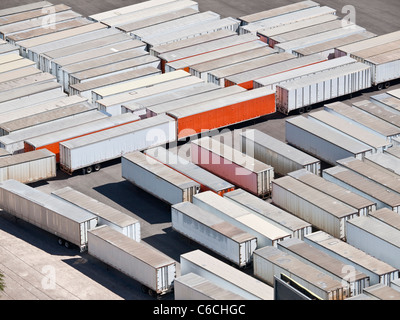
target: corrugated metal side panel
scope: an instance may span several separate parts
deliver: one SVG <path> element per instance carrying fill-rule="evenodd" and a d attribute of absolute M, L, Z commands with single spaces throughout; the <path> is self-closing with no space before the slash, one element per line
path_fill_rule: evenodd
<path fill-rule="evenodd" d="M 199 250 L 197 250 L 180 255 L 181 269 L 181 274 L 184 275 L 191 272 L 195 273 L 211 281 L 225 289 L 241 296 L 246 299 L 255 300 L 273 300 L 273 291 L 272 287 L 223 262 Z"/>
<path fill-rule="evenodd" d="M 83 143 L 77 147 L 66 143 L 60 143 L 60 164 L 66 171 L 70 172 L 91 165 L 120 157 L 125 153 L 144 149 L 176 140 L 175 134 L 176 130 L 175 121 L 157 123 L 158 119 L 153 117 L 146 124 L 153 124 L 149 127 L 140 127 L 147 119 L 138 121 L 122 127 L 118 127 L 79 138 L 70 140 L 71 143 Z M 129 128 L 126 130 L 121 131 L 123 128 Z"/>
<path fill-rule="evenodd" d="M 9 166 L 3 167 L 0 168 L 0 181 L 4 181 L 10 179 L 16 180 L 25 183 L 31 183 L 46 179 L 52 178 L 56 176 L 56 162 L 55 155 L 51 156 L 46 154 L 41 158 L 26 161 L 14 164 L 10 164 Z M 17 156 L 20 157 L 24 157 L 25 153 Z M 12 158 L 8 158 L 7 160 L 12 160 Z"/>
<path fill-rule="evenodd" d="M 334 235 L 335 237 L 343 239 L 345 236 L 345 231 L 342 226 L 344 218 L 340 218 L 336 217 L 313 204 L 303 199 L 296 194 L 294 190 L 288 190 L 280 186 L 278 180 L 272 181 L 272 203 L 290 212 L 300 218 L 312 224 L 318 228 L 325 231 L 330 234 Z"/>
<path fill-rule="evenodd" d="M 239 267 L 243 267 L 250 263 L 252 258 L 252 252 L 256 249 L 257 243 L 255 236 L 251 241 L 236 241 L 228 236 L 228 234 L 224 234 L 213 228 L 212 222 L 208 225 L 197 220 L 192 217 L 185 212 L 186 209 L 181 207 L 183 203 L 178 204 L 171 207 L 172 228 L 187 237 L 203 245 L 209 249 L 224 257 Z M 245 249 L 249 247 L 249 255 L 246 255 Z"/>
<path fill-rule="evenodd" d="M 153 249 L 143 244 L 137 242 L 111 229 L 108 229 L 110 236 L 100 234 L 95 231 L 110 227 L 102 226 L 88 232 L 88 253 L 125 274 L 158 293 L 163 293 L 171 289 L 174 277 L 167 277 L 166 281 L 169 286 L 165 288 L 158 286 L 158 272 L 160 268 L 159 266 L 152 265 L 138 258 L 133 254 L 118 245 L 120 241 L 129 242 L 129 243 L 133 250 L 140 250 L 144 253 L 153 251 Z M 170 264 L 166 266 L 175 275 L 175 264 Z M 113 243 L 113 239 L 118 239 L 118 238 L 122 239 L 116 243 Z M 116 233 L 111 233 L 110 231 L 114 231 Z M 165 274 L 169 275 L 170 271 Z"/>
<path fill-rule="evenodd" d="M 388 241 L 389 237 L 382 238 L 383 232 L 388 232 L 385 234 L 392 234 L 392 240 L 393 238 L 393 232 L 394 228 L 388 227 L 390 226 L 385 227 L 384 231 L 375 233 L 373 230 L 373 226 L 365 228 L 363 223 L 358 222 L 365 222 L 373 219 L 369 217 L 358 217 L 360 218 L 349 220 L 346 224 L 346 238 L 348 243 L 389 264 L 396 268 L 400 268 L 400 247 L 397 245 Z M 375 228 L 378 229 L 379 225 L 383 226 L 384 225 L 376 221 Z"/>

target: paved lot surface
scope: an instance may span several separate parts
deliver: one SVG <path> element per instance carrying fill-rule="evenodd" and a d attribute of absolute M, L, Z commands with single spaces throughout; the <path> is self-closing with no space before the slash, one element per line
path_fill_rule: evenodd
<path fill-rule="evenodd" d="M 6 290 L 0 296 L 2 300 L 25 299 L 102 300 L 119 300 L 124 299 L 137 300 L 153 299 L 141 292 L 139 283 L 106 266 L 86 253 L 80 253 L 75 249 L 68 249 L 59 246 L 53 236 L 37 228 L 22 221 L 16 221 L 8 215 L 0 212 L 0 270 L 5 274 Z M 189 242 L 171 229 L 171 224 L 169 206 L 122 179 L 120 162 L 116 161 L 89 176 L 78 173 L 71 177 L 61 172 L 52 180 L 32 185 L 47 193 L 60 188 L 70 186 L 139 219 L 141 224 L 142 241 L 160 250 L 178 262 L 180 254 L 199 248 L 196 244 Z M 337 9 L 339 14 L 344 5 L 355 5 L 357 23 L 372 32 L 379 34 L 400 30 L 398 0 L 370 1 L 341 1 L 325 0 L 318 3 Z M 286 0 L 252 1 L 226 0 L 222 1 L 198 0 L 201 11 L 212 10 L 224 16 L 236 17 L 292 3 Z M 96 1 L 92 0 L 80 1 L 50 1 L 55 4 L 62 3 L 69 5 L 76 11 L 86 16 L 135 3 L 135 1 Z M 247 127 L 256 128 L 284 141 L 284 122 L 287 117 L 277 114 L 236 126 L 232 129 L 241 129 Z M 363 93 L 341 99 L 347 103 L 366 99 L 377 91 L 368 90 Z M 0 4 L 0 9 L 25 4 L 32 2 L 27 0 L 2 0 Z M 400 88 L 399 83 L 391 88 Z M 172 299 L 171 295 L 165 299 Z"/>

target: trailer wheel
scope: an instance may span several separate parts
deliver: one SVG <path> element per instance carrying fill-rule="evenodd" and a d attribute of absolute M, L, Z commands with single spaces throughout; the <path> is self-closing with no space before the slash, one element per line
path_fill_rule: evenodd
<path fill-rule="evenodd" d="M 145 285 L 141 285 L 141 291 L 144 293 L 148 293 L 148 289 L 149 290 Z"/>
<path fill-rule="evenodd" d="M 94 171 L 99 171 L 101 168 L 101 164 L 98 164 L 94 165 Z"/>
<path fill-rule="evenodd" d="M 311 111 L 312 110 L 312 106 L 310 105 L 309 107 L 308 105 L 305 109 L 307 113 Z"/>
<path fill-rule="evenodd" d="M 302 107 L 298 109 L 298 114 L 303 114 L 305 112 L 305 108 L 303 107 Z"/>
<path fill-rule="evenodd" d="M 90 166 L 85 169 L 86 174 L 89 174 L 93 172 L 93 168 Z"/>
<path fill-rule="evenodd" d="M 383 83 L 381 83 L 377 85 L 377 89 L 379 90 L 382 90 L 384 87 Z"/>
<path fill-rule="evenodd" d="M 58 243 L 59 245 L 63 245 L 64 243 L 63 239 L 59 238 L 58 239 Z"/>
<path fill-rule="evenodd" d="M 65 241 L 64 244 L 65 248 L 70 249 L 70 245 L 68 241 Z"/>
<path fill-rule="evenodd" d="M 390 86 L 390 82 L 389 81 L 385 83 L 385 89 L 388 89 Z"/>

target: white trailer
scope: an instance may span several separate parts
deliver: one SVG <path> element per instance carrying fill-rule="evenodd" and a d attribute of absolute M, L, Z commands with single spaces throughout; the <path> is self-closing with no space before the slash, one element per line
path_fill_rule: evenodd
<path fill-rule="evenodd" d="M 273 289 L 272 287 L 234 267 L 227 264 L 200 250 L 195 250 L 190 252 L 185 253 L 180 255 L 181 275 L 185 275 L 189 273 L 194 273 L 212 282 L 226 290 L 228 290 L 239 295 L 245 299 L 252 300 L 273 300 Z"/>
<path fill-rule="evenodd" d="M 305 235 L 312 233 L 312 225 L 304 220 L 299 218 L 292 214 L 252 194 L 241 189 L 237 189 L 224 194 L 224 198 L 228 199 L 249 212 L 259 215 L 264 218 L 277 227 L 289 233 L 293 237 L 303 239 Z"/>
<path fill-rule="evenodd" d="M 379 209 L 386 207 L 396 212 L 400 212 L 400 195 L 394 192 L 390 192 L 387 188 L 368 178 L 358 174 L 347 168 L 339 166 L 335 166 L 324 170 L 322 176 L 327 180 L 335 183 L 376 203 L 376 208 Z"/>
<path fill-rule="evenodd" d="M 364 128 L 354 125 L 353 122 L 338 116 L 325 110 L 319 110 L 309 114 L 308 119 L 315 121 L 321 124 L 325 127 L 329 127 L 335 131 L 342 133 L 372 148 L 374 154 L 381 153 L 392 145 L 387 139 L 376 134 Z"/>
<path fill-rule="evenodd" d="M 384 138 L 391 143 L 392 138 L 400 137 L 400 128 L 370 114 L 364 112 L 356 108 L 350 106 L 342 102 L 333 102 L 335 103 L 326 104 L 323 109 L 352 122 L 352 124 L 356 125 L 363 129 L 376 134 Z"/>
<path fill-rule="evenodd" d="M 231 262 L 240 268 L 244 268 L 252 263 L 252 255 L 257 246 L 257 238 L 245 231 L 220 218 L 212 213 L 197 206 L 190 202 L 186 201 L 172 205 L 171 210 L 172 228 L 186 237 L 200 244 Z"/>
<path fill-rule="evenodd" d="M 370 285 L 370 281 L 369 276 L 356 269 L 351 269 L 351 275 L 349 278 L 349 269 L 347 265 L 338 259 L 299 239 L 288 239 L 278 244 L 278 249 L 291 255 L 303 262 L 330 276 L 334 279 L 342 283 L 351 296 L 357 295 L 363 292 L 363 289 Z"/>
<path fill-rule="evenodd" d="M 56 176 L 56 161 L 55 154 L 45 149 L 34 151 L 6 157 L 0 157 L 0 181 L 12 179 L 26 184 L 48 179 L 52 178 Z"/>
<path fill-rule="evenodd" d="M 164 295 L 173 289 L 173 282 L 176 276 L 176 262 L 155 248 L 142 242 L 138 242 L 105 225 L 103 225 L 88 231 L 88 253 L 99 260 L 121 272 L 142 284 L 142 290 L 149 293 L 152 296 Z"/>
<path fill-rule="evenodd" d="M 185 201 L 191 202 L 194 195 L 200 191 L 200 184 L 191 179 L 146 155 L 139 151 L 123 154 L 121 163 L 122 169 L 122 177 L 138 187 L 151 194 L 157 198 L 171 205 Z"/>
<path fill-rule="evenodd" d="M 194 204 L 214 214 L 241 229 L 257 237 L 257 243 L 258 247 L 269 246 L 277 246 L 278 242 L 291 237 L 290 233 L 278 227 L 259 215 L 253 213 L 241 207 L 233 202 L 210 191 L 204 191 L 193 196 L 193 204 Z"/>
<path fill-rule="evenodd" d="M 307 221 L 317 228 L 321 230 L 325 231 L 334 236 L 341 239 L 345 239 L 346 235 L 345 228 L 345 222 L 359 215 L 356 209 L 332 197 L 289 176 L 285 176 L 274 180 L 272 184 L 272 203 L 282 208 Z"/>
<path fill-rule="evenodd" d="M 286 127 L 285 134 L 287 143 L 331 165 L 336 165 L 336 161 L 348 157 L 354 157 L 360 159 L 367 155 L 372 154 L 372 148 L 345 135 L 311 120 L 303 116 L 296 116 L 285 121 Z"/>
<path fill-rule="evenodd" d="M 400 230 L 380 221 L 368 216 L 364 216 L 348 220 L 346 223 L 346 238 L 348 243 L 373 256 L 380 260 L 389 264 L 398 269 L 400 268 Z"/>
<path fill-rule="evenodd" d="M 320 175 L 321 165 L 320 160 L 279 140 L 256 129 L 252 129 L 239 133 L 241 140 L 242 152 L 250 155 L 255 158 L 255 159 L 270 165 L 274 168 L 274 173 L 281 175 L 285 175 L 290 172 L 303 168 L 317 175 Z"/>
<path fill-rule="evenodd" d="M 120 158 L 123 154 L 156 146 L 165 144 L 176 141 L 176 131 L 175 122 L 168 116 L 163 115 L 134 122 L 126 125 L 113 128 L 60 143 L 60 168 L 70 174 L 79 169 L 84 169 L 87 174 L 95 170 L 99 170 L 102 163 L 113 159 Z"/>
<path fill-rule="evenodd" d="M 194 273 L 191 272 L 184 275 L 177 277 L 174 281 L 174 299 L 177 300 L 247 300 L 239 295 L 232 292 L 232 291 L 225 289 L 211 281 L 205 278 Z"/>
<path fill-rule="evenodd" d="M 346 242 L 334 237 L 323 231 L 318 231 L 308 235 L 304 238 L 304 242 L 322 251 L 343 262 L 348 266 L 360 271 L 369 276 L 370 281 L 370 285 L 374 285 L 378 283 L 389 285 L 394 280 L 399 279 L 399 270 L 396 268 L 357 248 Z M 349 267 L 346 271 L 351 271 Z"/>
<path fill-rule="evenodd" d="M 314 105 L 314 104 L 330 100 L 342 96 L 363 90 L 371 87 L 371 69 L 363 63 L 357 62 L 355 63 L 336 68 L 332 70 L 325 70 L 315 74 L 276 85 L 276 107 L 278 111 L 284 114 L 288 114 L 292 111 Z"/>
<path fill-rule="evenodd" d="M 372 211 L 376 210 L 376 203 L 366 198 L 343 187 L 314 174 L 304 169 L 299 170 L 288 173 L 288 175 L 318 190 L 339 200 L 356 209 L 360 216 L 367 215 Z"/>
<path fill-rule="evenodd" d="M 254 276 L 269 285 L 273 285 L 274 281 L 274 275 L 279 277 L 282 273 L 294 280 L 304 288 L 310 291 L 321 300 L 343 300 L 349 296 L 349 291 L 343 286 L 342 282 L 334 279 L 325 273 L 301 261 L 295 257 L 274 247 L 268 246 L 263 248 L 257 249 L 254 253 L 254 259 L 253 263 L 254 269 Z"/>
<path fill-rule="evenodd" d="M 88 245 L 88 230 L 95 228 L 98 221 L 97 217 L 84 210 L 63 201 L 20 182 L 13 180 L 7 180 L 0 183 L 0 205 L 2 209 L 10 214 L 42 229 L 57 236 L 59 244 L 64 244 L 67 248 L 72 244 L 78 246 L 81 252 L 86 250 Z"/>
<path fill-rule="evenodd" d="M 139 220 L 112 207 L 91 197 L 90 196 L 68 186 L 63 188 L 55 190 L 50 194 L 85 210 L 98 217 L 98 226 L 102 225 L 106 225 L 113 229 L 138 242 L 141 240 L 140 228 L 140 224 Z"/>

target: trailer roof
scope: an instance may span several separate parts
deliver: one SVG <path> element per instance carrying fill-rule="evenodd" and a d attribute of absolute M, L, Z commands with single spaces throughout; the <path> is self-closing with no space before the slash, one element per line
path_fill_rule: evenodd
<path fill-rule="evenodd" d="M 250 90 L 239 92 L 235 93 L 231 95 L 218 98 L 208 101 L 197 103 L 184 107 L 175 109 L 167 112 L 168 114 L 177 119 L 179 119 L 211 110 L 251 100 L 266 96 L 275 94 L 276 93 L 272 90 L 263 87 Z"/>
<path fill-rule="evenodd" d="M 167 33 L 152 37 L 147 38 L 143 38 L 142 41 L 152 46 L 169 43 L 192 37 L 197 35 L 202 34 L 213 32 L 217 30 L 224 29 L 228 29 L 234 31 L 239 27 L 240 21 L 236 19 L 231 17 L 227 17 L 214 21 L 205 22 L 198 25 L 189 27 L 176 32 Z"/>
<path fill-rule="evenodd" d="M 292 146 L 256 129 L 248 129 L 244 132 L 241 132 L 238 134 L 246 139 L 246 141 L 251 141 L 259 145 L 264 146 L 268 149 L 272 150 L 277 153 L 302 165 L 305 165 L 313 163 L 320 162 L 320 160 Z"/>
<path fill-rule="evenodd" d="M 173 169 L 158 161 L 154 161 L 151 157 L 145 154 L 140 151 L 136 151 L 132 152 L 123 154 L 123 158 L 129 161 L 147 171 L 157 176 L 157 179 L 165 180 L 176 186 L 182 188 L 186 188 L 190 186 L 200 186 L 197 182 L 190 178 Z"/>
<path fill-rule="evenodd" d="M 198 10 L 198 3 L 194 1 L 182 0 L 178 1 L 174 1 L 166 3 L 161 3 L 155 6 L 138 11 L 128 12 L 124 14 L 111 17 L 101 20 L 101 22 L 111 27 L 117 27 L 128 23 L 130 24 L 135 22 L 149 19 L 164 13 L 174 11 L 178 9 L 187 8 Z"/>
<path fill-rule="evenodd" d="M 212 103 L 213 101 L 222 97 L 226 97 L 240 92 L 244 92 L 247 90 L 238 86 L 232 86 L 228 87 L 220 87 L 210 92 L 199 93 L 194 95 L 174 100 L 146 108 L 155 114 L 159 114 L 169 112 L 173 112 L 182 108 L 193 105 L 199 105 L 199 103 L 207 102 Z"/>
<path fill-rule="evenodd" d="M 317 25 L 331 21 L 339 20 L 339 17 L 336 15 L 324 15 L 304 20 L 297 21 L 289 24 L 285 24 L 280 26 L 258 30 L 256 34 L 266 37 L 271 37 L 285 33 L 290 32 Z"/>
<path fill-rule="evenodd" d="M 331 252 L 343 257 L 355 263 L 372 272 L 380 275 L 392 272 L 397 272 L 396 268 L 380 260 L 357 248 L 340 239 L 336 238 L 329 234 L 323 231 L 317 231 L 312 233 L 304 236 L 306 239 L 312 242 L 314 242 L 323 247 Z"/>
<path fill-rule="evenodd" d="M 400 99 L 390 94 L 386 93 L 383 93 L 381 94 L 370 96 L 370 101 L 374 102 L 376 101 L 381 103 L 389 107 L 400 111 Z"/>
<path fill-rule="evenodd" d="M 198 78 L 193 76 L 194 77 L 187 77 L 164 83 L 159 84 L 159 85 L 147 88 L 143 88 L 120 94 L 107 97 L 96 101 L 96 104 L 106 107 L 120 104 L 135 100 L 144 97 L 154 96 L 154 95 L 173 90 L 177 90 L 181 88 L 192 86 L 204 83 L 204 81 Z"/>
<path fill-rule="evenodd" d="M 253 295 L 265 300 L 273 300 L 273 288 L 261 281 L 252 277 L 237 269 L 228 265 L 227 264 L 200 250 L 193 250 L 195 251 L 188 252 L 181 255 L 181 265 L 182 263 L 182 259 L 186 259 L 218 277 L 220 277 L 231 284 L 237 286 Z"/>
<path fill-rule="evenodd" d="M 325 273 L 320 271 L 314 267 L 305 263 L 301 261 L 295 257 L 276 248 L 271 246 L 267 246 L 262 248 L 261 248 L 254 251 L 254 254 L 282 268 L 292 273 L 310 283 L 318 287 L 325 292 L 330 292 L 334 290 L 343 288 L 341 281 L 335 280 L 330 276 Z"/>
<path fill-rule="evenodd" d="M 277 27 L 287 24 L 294 23 L 294 22 L 304 20 L 323 15 L 329 14 L 336 15 L 336 10 L 332 8 L 325 6 L 316 6 L 314 7 L 306 8 L 302 10 L 291 12 L 285 15 L 272 17 L 268 19 L 264 19 L 242 26 L 242 32 L 247 32 L 255 33 L 259 30 L 268 28 Z"/>
<path fill-rule="evenodd" d="M 393 125 L 385 121 L 370 114 L 363 112 L 356 108 L 350 106 L 342 102 L 336 102 L 328 104 L 324 106 L 325 110 L 332 111 L 336 114 L 351 120 L 361 125 L 371 129 L 387 137 L 396 136 L 400 134 L 400 128 Z"/>
<path fill-rule="evenodd" d="M 198 72 L 203 72 L 235 64 L 253 59 L 270 55 L 277 52 L 273 49 L 266 46 L 262 46 L 262 47 L 242 52 L 232 54 L 228 56 L 219 58 L 212 60 L 199 63 L 190 66 L 190 69 L 194 70 Z"/>
<path fill-rule="evenodd" d="M 364 161 L 354 158 L 347 158 L 338 160 L 337 161 L 338 164 L 351 170 L 359 174 L 369 178 L 390 189 L 400 194 L 400 175 L 393 175 L 389 170 L 385 169 L 378 169 L 374 166 Z"/>
<path fill-rule="evenodd" d="M 286 89 L 291 90 L 298 88 L 305 87 L 313 83 L 318 82 L 324 81 L 330 79 L 339 77 L 343 75 L 366 70 L 370 71 L 370 67 L 360 62 L 356 62 L 348 65 L 340 66 L 332 70 L 324 70 L 318 73 L 299 79 L 295 79 L 278 85 L 278 86 Z M 309 55 L 304 57 L 310 57 Z"/>
<path fill-rule="evenodd" d="M 237 242 L 242 242 L 249 241 L 256 238 L 255 236 L 248 233 L 235 226 L 221 218 L 197 206 L 190 202 L 186 201 L 176 204 L 171 207 L 182 212 L 186 215 L 202 224 L 207 226 L 219 233 Z"/>
<path fill-rule="evenodd" d="M 4 168 L 22 163 L 33 161 L 50 157 L 55 157 L 55 154 L 51 152 L 46 149 L 41 149 L 43 150 L 37 150 L 30 152 L 26 152 L 18 154 L 15 154 L 8 157 L 0 157 L 0 168 Z"/>
<path fill-rule="evenodd" d="M 316 44 L 331 40 L 336 39 L 350 35 L 360 33 L 365 31 L 365 28 L 355 25 L 348 26 L 342 27 L 336 29 L 322 32 L 307 36 L 294 38 L 294 40 L 282 42 L 274 46 L 274 48 L 278 48 L 287 52 L 292 52 L 296 49 L 304 47 L 311 44 Z"/>
<path fill-rule="evenodd" d="M 17 6 L 12 7 L 0 10 L 0 16 L 5 16 L 17 13 L 34 10 L 36 9 L 43 8 L 50 6 L 53 6 L 53 4 L 47 1 L 37 1 L 39 2 L 35 2 L 28 4 Z"/>
<path fill-rule="evenodd" d="M 117 126 L 127 124 L 133 121 L 137 121 L 139 118 L 135 115 L 131 113 L 126 113 L 122 114 L 95 120 L 78 125 L 53 132 L 30 138 L 26 139 L 24 142 L 36 148 L 37 148 L 68 139 L 74 138 L 81 135 L 86 134 L 92 133 L 97 131 L 111 128 Z"/>
<path fill-rule="evenodd" d="M 192 15 L 199 12 L 200 10 L 189 7 L 182 7 L 181 9 L 177 8 L 174 10 L 167 10 L 163 13 L 159 12 L 153 16 L 141 19 L 136 21 L 124 23 L 115 27 L 120 30 L 127 33 L 132 33 L 136 30 L 152 26 L 183 17 Z"/>
<path fill-rule="evenodd" d="M 201 35 L 194 37 L 167 44 L 160 45 L 154 46 L 150 49 L 150 53 L 156 56 L 159 56 L 168 52 L 182 49 L 187 48 L 193 46 L 204 44 L 208 42 L 217 41 L 225 38 L 229 38 L 232 40 L 238 36 L 236 32 L 229 30 L 224 29 L 220 30 L 210 33 Z"/>
<path fill-rule="evenodd" d="M 326 272 L 332 274 L 341 279 L 353 282 L 363 279 L 370 278 L 365 274 L 356 269 L 352 275 L 351 279 L 346 278 L 348 272 L 344 272 L 346 264 L 338 259 L 328 254 L 297 238 L 291 238 L 283 240 L 279 243 L 278 248 L 284 248 L 289 251 L 289 254 L 294 254 L 300 256 L 299 261 L 304 259 L 306 263 L 311 264 L 323 269 L 325 273 Z"/>
<path fill-rule="evenodd" d="M 286 123 L 293 125 L 313 134 L 321 138 L 322 139 L 341 147 L 341 148 L 345 149 L 354 154 L 358 154 L 366 152 L 371 150 L 372 148 L 362 143 L 358 142 L 342 133 L 337 132 L 332 129 L 326 127 L 303 116 L 298 116 L 286 120 Z"/>
<path fill-rule="evenodd" d="M 336 115 L 325 110 L 320 110 L 313 112 L 309 113 L 308 117 L 322 123 L 327 126 L 334 129 L 355 139 L 378 150 L 382 148 L 389 147 L 391 144 L 387 139 L 379 136 L 357 125 L 350 121 Z"/>
<path fill-rule="evenodd" d="M 222 58 L 229 57 L 233 55 L 245 52 L 250 52 L 257 49 L 262 48 L 268 48 L 264 42 L 260 41 L 253 41 L 229 47 L 224 48 L 215 51 L 209 52 L 191 57 L 168 63 L 167 64 L 169 67 L 176 70 L 179 69 L 190 67 L 197 64 L 211 62 Z M 272 51 L 271 47 L 268 49 Z"/>
<path fill-rule="evenodd" d="M 227 77 L 225 78 L 233 83 L 239 84 L 248 81 L 255 80 L 260 78 L 294 69 L 303 67 L 307 65 L 321 62 L 327 60 L 318 54 L 314 55 L 306 56 L 303 57 L 291 59 L 286 60 L 268 65 L 258 68 L 242 72 Z M 274 55 L 270 56 L 273 57 Z"/>
<path fill-rule="evenodd" d="M 110 138 L 127 134 L 128 133 L 132 133 L 137 130 L 137 131 L 153 127 L 159 124 L 166 123 L 175 124 L 175 121 L 171 118 L 165 115 L 157 115 L 159 116 L 152 117 L 138 121 L 125 125 L 98 132 L 88 135 L 66 141 L 59 143 L 62 145 L 70 149 L 78 148 L 82 146 L 110 139 Z"/>
<path fill-rule="evenodd" d="M 398 127 L 400 127 L 400 118 L 398 114 L 394 108 L 393 112 L 383 107 L 376 104 L 369 100 L 360 100 L 362 101 L 354 102 L 352 103 L 353 107 L 357 107 L 356 108 L 381 119 L 389 123 Z"/>
<path fill-rule="evenodd" d="M 284 6 L 282 6 L 275 8 L 243 16 L 239 17 L 239 19 L 246 23 L 252 23 L 257 21 L 287 14 L 287 13 L 299 11 L 306 8 L 314 7 L 318 7 L 320 4 L 313 1 L 305 0 L 307 1 L 302 1 Z"/>
<path fill-rule="evenodd" d="M 354 172 L 349 169 L 339 166 L 335 166 L 324 170 L 327 175 L 330 175 L 337 179 L 366 194 L 384 203 L 389 205 L 394 208 L 400 205 L 400 195 L 377 183 L 372 180 L 362 176 Z"/>
<path fill-rule="evenodd" d="M 392 210 L 391 210 L 387 208 L 381 208 L 381 209 L 370 212 L 369 215 L 377 219 L 382 222 L 387 224 L 399 230 L 400 230 L 400 215 Z"/>
<path fill-rule="evenodd" d="M 241 205 L 245 207 L 249 210 L 266 217 L 271 220 L 278 224 L 283 226 L 284 228 L 288 228 L 294 230 L 311 227 L 311 224 L 284 210 L 240 188 L 226 193 L 225 192 L 224 197 Z"/>
<path fill-rule="evenodd" d="M 233 36 L 228 36 L 210 41 L 202 42 L 198 44 L 193 44 L 189 46 L 168 51 L 159 55 L 159 58 L 168 62 L 174 61 L 185 58 L 213 51 L 247 42 L 260 40 L 257 36 L 253 35 L 237 35 L 237 33 Z M 192 39 L 198 38 L 197 36 Z"/>
<path fill-rule="evenodd" d="M 367 216 L 360 216 L 347 220 L 346 223 L 355 226 L 360 229 L 364 230 L 364 231 L 373 235 L 397 247 L 400 247 L 400 230 L 379 221 L 371 217 Z"/>
<path fill-rule="evenodd" d="M 341 38 L 329 40 L 321 43 L 315 44 L 300 48 L 293 50 L 297 53 L 301 55 L 309 55 L 322 52 L 327 50 L 331 50 L 341 46 L 353 43 L 367 39 L 371 38 L 376 37 L 376 34 L 366 31 L 363 32 L 349 35 Z"/>
<path fill-rule="evenodd" d="M 394 50 L 386 52 L 373 56 L 371 56 L 365 59 L 365 62 L 376 65 L 383 64 L 399 60 L 400 58 L 400 49 L 395 49 L 397 50 Z"/>
<path fill-rule="evenodd" d="M 316 189 L 337 199 L 358 210 L 369 207 L 374 205 L 374 203 L 366 198 L 343 187 L 327 180 L 320 176 L 318 176 L 304 169 L 300 169 L 289 173 L 288 175 Z"/>
<path fill-rule="evenodd" d="M 276 240 L 285 238 L 291 236 L 291 234 L 278 227 L 260 216 L 253 213 L 241 207 L 237 204 L 211 191 L 205 191 L 197 194 L 192 197 L 206 203 L 224 214 L 237 221 L 237 222 L 246 226 L 250 229 L 272 240 Z"/>
<path fill-rule="evenodd" d="M 205 296 L 210 297 L 215 300 L 242 300 L 246 299 L 241 296 L 223 288 L 219 286 L 213 282 L 194 273 L 187 273 L 187 274 L 179 276 L 175 278 L 174 283 L 180 283 L 190 287 L 194 290 Z"/>
<path fill-rule="evenodd" d="M 272 183 L 277 185 L 285 189 L 308 202 L 318 207 L 336 217 L 341 218 L 353 215 L 359 213 L 356 209 L 333 197 L 292 177 L 290 176 L 285 176 L 274 180 Z"/>
<path fill-rule="evenodd" d="M 156 159 L 161 162 L 181 173 L 187 176 L 197 182 L 212 188 L 212 190 L 217 191 L 236 188 L 235 186 L 219 177 L 204 169 L 193 163 L 166 149 L 162 147 L 155 147 L 144 151 L 145 154 Z"/>
<path fill-rule="evenodd" d="M 213 70 L 209 73 L 215 78 L 223 78 L 234 75 L 253 70 L 267 66 L 273 67 L 275 64 L 279 64 L 281 62 L 285 62 L 285 63 L 289 60 L 297 58 L 295 56 L 289 53 L 284 52 L 282 53 L 278 53 L 265 56 L 234 64 L 234 65 L 224 67 Z"/>
<path fill-rule="evenodd" d="M 55 190 L 51 194 L 56 196 L 83 209 L 84 209 L 93 214 L 111 222 L 123 228 L 124 227 L 129 226 L 133 224 L 139 223 L 139 221 L 133 217 L 120 211 L 85 194 L 68 186 L 63 188 Z"/>
<path fill-rule="evenodd" d="M 400 39 L 400 31 L 396 31 L 394 32 L 388 33 L 383 35 L 377 36 L 370 39 L 367 39 L 350 44 L 338 47 L 337 46 L 337 50 L 344 52 L 348 54 L 362 50 L 378 46 L 379 45 L 383 45 L 391 42 Z"/>
<path fill-rule="evenodd" d="M 55 212 L 71 220 L 81 223 L 85 222 L 89 220 L 98 219 L 95 215 L 91 214 L 88 212 L 62 200 L 54 197 L 37 189 L 31 187 L 25 184 L 15 180 L 7 180 L 0 183 L 0 188 L 17 195 L 41 206 L 47 209 Z"/>
<path fill-rule="evenodd" d="M 156 268 L 158 268 L 169 265 L 175 265 L 176 262 L 160 251 L 149 245 L 142 242 L 138 242 L 111 228 L 105 225 L 88 230 L 88 232 L 98 237 L 130 255 L 132 255 L 136 258 Z"/>

